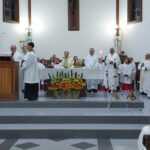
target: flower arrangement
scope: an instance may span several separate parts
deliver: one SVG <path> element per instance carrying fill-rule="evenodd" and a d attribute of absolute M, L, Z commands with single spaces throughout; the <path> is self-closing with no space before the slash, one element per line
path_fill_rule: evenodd
<path fill-rule="evenodd" d="M 73 73 L 72 69 L 70 72 L 66 73 L 62 72 L 64 71 L 58 72 L 57 70 L 57 74 L 52 77 L 51 77 L 49 73 L 49 75 L 51 82 L 49 88 L 50 92 L 51 90 L 57 98 L 76 98 L 80 95 L 80 91 L 85 87 L 85 84 L 82 78 L 83 76 L 83 74 L 79 75 L 78 76 L 77 72 Z"/>

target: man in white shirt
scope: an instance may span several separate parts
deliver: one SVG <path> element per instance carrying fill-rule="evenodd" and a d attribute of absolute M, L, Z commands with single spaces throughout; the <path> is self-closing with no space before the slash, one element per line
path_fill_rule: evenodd
<path fill-rule="evenodd" d="M 89 53 L 87 57 L 85 57 L 84 62 L 85 68 L 88 69 L 93 69 L 98 68 L 98 63 L 99 65 L 98 58 L 98 57 L 95 53 L 95 49 L 94 48 L 90 48 Z M 90 92 L 97 92 L 98 82 L 98 80 L 92 80 L 88 79 L 90 80 L 86 80 L 87 84 L 87 90 Z"/>
<path fill-rule="evenodd" d="M 14 44 L 10 46 L 11 54 L 13 60 L 17 62 L 21 63 L 23 59 L 23 55 L 18 51 L 17 52 L 17 48 L 15 44 Z"/>
<path fill-rule="evenodd" d="M 23 71 L 24 69 L 24 79 L 25 87 L 24 98 L 30 101 L 38 100 L 39 81 L 39 77 L 38 66 L 37 60 L 34 50 L 33 52 L 34 44 L 33 42 L 29 42 L 27 46 L 27 50 L 28 50 L 25 56 L 23 61 L 22 62 L 22 66 L 21 64 Z"/>
<path fill-rule="evenodd" d="M 110 89 L 108 90 L 117 90 L 117 88 L 119 85 L 118 69 L 119 64 L 121 63 L 119 55 L 115 52 L 114 48 L 112 48 L 111 47 L 110 52 L 107 56 L 106 58 L 107 74 L 107 83 L 108 81 L 107 85 L 104 85 Z"/>

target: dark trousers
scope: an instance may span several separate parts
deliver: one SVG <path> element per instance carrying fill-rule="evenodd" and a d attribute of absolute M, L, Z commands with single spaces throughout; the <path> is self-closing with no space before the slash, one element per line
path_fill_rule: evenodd
<path fill-rule="evenodd" d="M 24 94 L 24 98 L 30 100 L 31 101 L 38 100 L 39 83 L 38 85 L 38 83 L 28 84 L 30 83 L 25 83 L 25 89 Z"/>

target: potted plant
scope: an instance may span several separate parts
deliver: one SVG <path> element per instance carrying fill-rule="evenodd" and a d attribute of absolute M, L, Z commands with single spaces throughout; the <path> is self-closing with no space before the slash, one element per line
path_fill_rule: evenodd
<path fill-rule="evenodd" d="M 54 74 L 52 78 L 49 73 L 49 76 L 51 81 L 50 83 L 49 90 L 53 93 L 56 98 L 61 99 L 75 99 L 79 97 L 80 96 L 80 92 L 85 86 L 85 84 L 82 78 L 83 76 L 83 74 L 79 75 L 78 76 L 77 72 L 73 73 L 72 69 L 71 71 L 67 71 L 69 72 L 67 73 L 62 72 L 64 71 L 58 72 L 58 70 L 55 76 Z"/>

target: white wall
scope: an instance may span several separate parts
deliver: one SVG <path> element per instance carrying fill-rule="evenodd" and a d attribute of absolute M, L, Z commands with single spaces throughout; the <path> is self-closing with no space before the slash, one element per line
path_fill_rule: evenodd
<path fill-rule="evenodd" d="M 110 47 L 114 46 L 113 39 L 113 31 L 115 26 L 116 4 L 116 0 L 80 0 L 80 31 L 68 31 L 68 27 L 67 0 L 32 0 L 32 19 L 33 25 L 32 23 L 33 33 L 33 40 L 36 45 L 35 49 L 40 58 L 41 57 L 49 58 L 53 53 L 61 57 L 63 56 L 63 51 L 67 49 L 70 51 L 70 55 L 75 56 L 73 55 L 78 55 L 79 57 L 83 57 L 87 55 L 89 48 L 94 47 L 98 54 L 101 49 L 106 53 Z"/>
<path fill-rule="evenodd" d="M 0 53 L 5 53 L 9 52 L 9 48 L 12 43 L 17 44 L 19 50 L 20 50 L 19 41 L 24 39 L 25 35 L 25 28 L 29 27 L 28 26 L 28 5 L 27 0 L 20 0 L 20 23 L 18 24 L 12 24 L 3 22 L 3 14 L 2 1 L 4 0 L 0 0 Z"/>
<path fill-rule="evenodd" d="M 133 56 L 135 60 L 135 61 L 139 61 L 143 60 L 145 54 L 149 52 L 150 54 L 150 30 L 149 32 L 150 24 L 150 16 L 149 18 L 150 10 L 150 0 L 143 0 L 143 22 L 140 23 L 130 24 L 127 25 L 127 0 L 120 0 L 120 23 L 122 28 L 123 26 L 123 48 L 129 56 Z"/>

